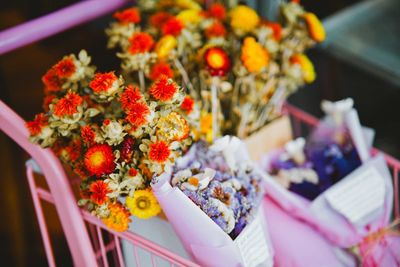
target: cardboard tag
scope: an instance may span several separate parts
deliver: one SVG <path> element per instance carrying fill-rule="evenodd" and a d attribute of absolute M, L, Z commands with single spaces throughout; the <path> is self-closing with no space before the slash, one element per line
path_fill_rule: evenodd
<path fill-rule="evenodd" d="M 265 236 L 262 226 L 260 218 L 260 214 L 258 214 L 251 224 L 247 225 L 240 235 L 234 240 L 240 251 L 245 267 L 251 267 L 262 266 L 270 256 L 271 257 Z"/>
<path fill-rule="evenodd" d="M 344 179 L 332 187 L 324 193 L 325 197 L 330 205 L 334 209 L 347 218 L 352 224 L 359 225 L 363 225 L 363 219 L 367 217 L 382 207 L 384 203 L 385 193 L 385 184 L 384 179 L 381 174 L 377 171 L 375 167 L 371 166 L 356 175 L 350 176 Z"/>

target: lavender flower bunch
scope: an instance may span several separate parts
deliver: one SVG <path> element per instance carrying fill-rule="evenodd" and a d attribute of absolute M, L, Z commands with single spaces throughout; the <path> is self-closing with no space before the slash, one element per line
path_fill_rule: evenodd
<path fill-rule="evenodd" d="M 238 236 L 245 226 L 251 222 L 255 215 L 261 202 L 263 194 L 260 184 L 262 177 L 249 163 L 235 163 L 233 168 L 231 163 L 221 151 L 216 151 L 210 148 L 207 143 L 200 141 L 191 147 L 186 156 L 178 160 L 175 166 L 171 182 L 173 186 L 176 186 L 198 206 L 218 225 L 228 234 L 234 239 Z"/>

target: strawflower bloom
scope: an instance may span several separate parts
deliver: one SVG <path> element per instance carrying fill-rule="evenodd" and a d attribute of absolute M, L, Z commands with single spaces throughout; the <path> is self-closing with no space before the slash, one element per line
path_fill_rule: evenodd
<path fill-rule="evenodd" d="M 153 217 L 157 215 L 161 212 L 161 208 L 157 200 L 153 194 L 150 190 L 136 190 L 133 197 L 126 197 L 126 204 L 132 214 L 133 215 L 141 219 L 147 219 Z"/>
<path fill-rule="evenodd" d="M 224 20 L 226 16 L 226 10 L 223 4 L 219 3 L 215 3 L 211 5 L 207 11 L 207 15 L 210 17 L 212 17 L 220 20 Z"/>
<path fill-rule="evenodd" d="M 56 74 L 61 78 L 67 78 L 71 76 L 75 73 L 76 69 L 75 63 L 71 57 L 66 57 L 60 61 L 53 67 L 55 71 Z"/>
<path fill-rule="evenodd" d="M 180 35 L 181 32 L 184 27 L 183 23 L 178 19 L 174 17 L 172 17 L 166 21 L 163 25 L 162 27 L 162 31 L 163 35 L 171 35 L 176 36 Z"/>
<path fill-rule="evenodd" d="M 102 219 L 103 223 L 109 228 L 119 232 L 122 232 L 127 230 L 131 221 L 129 217 L 130 217 L 130 213 L 129 212 L 121 203 L 117 202 L 118 203 L 109 203 L 108 205 L 108 209 L 110 213 L 108 217 Z"/>
<path fill-rule="evenodd" d="M 169 78 L 173 78 L 174 74 L 173 71 L 168 63 L 164 62 L 158 62 L 152 66 L 150 73 L 150 79 L 154 80 L 158 80 L 161 76 L 165 76 Z"/>
<path fill-rule="evenodd" d="M 209 27 L 205 30 L 205 34 L 208 38 L 217 37 L 223 37 L 226 35 L 226 31 L 225 26 L 221 23 L 217 21 L 216 21 Z"/>
<path fill-rule="evenodd" d="M 166 76 L 161 76 L 157 81 L 153 83 L 149 91 L 150 95 L 156 99 L 156 100 L 163 101 L 167 101 L 172 99 L 179 89 L 177 84 L 171 79 L 170 79 Z"/>
<path fill-rule="evenodd" d="M 150 51 L 154 45 L 154 41 L 151 35 L 147 33 L 143 32 L 138 32 L 140 33 L 134 33 L 129 39 L 130 46 L 128 51 L 132 54 L 144 53 Z"/>
<path fill-rule="evenodd" d="M 80 106 L 81 105 L 83 101 L 81 97 L 77 93 L 70 91 L 64 96 L 64 98 L 59 99 L 54 105 L 54 114 L 59 117 L 70 116 L 78 112 L 78 106 Z"/>
<path fill-rule="evenodd" d="M 170 53 L 177 45 L 177 41 L 175 37 L 171 35 L 165 35 L 158 41 L 154 50 L 158 57 L 162 59 L 167 57 Z"/>
<path fill-rule="evenodd" d="M 248 32 L 252 30 L 258 25 L 259 21 L 260 20 L 258 15 L 255 10 L 243 5 L 238 5 L 238 6 L 232 9 L 230 13 L 231 20 L 231 24 L 232 28 L 236 29 L 241 31 Z"/>
<path fill-rule="evenodd" d="M 325 40 L 325 30 L 321 22 L 315 14 L 308 12 L 304 14 L 304 19 L 307 25 L 308 30 L 310 35 L 313 40 L 317 42 L 321 42 Z"/>
<path fill-rule="evenodd" d="M 126 120 L 135 127 L 139 127 L 147 123 L 147 117 L 150 113 L 149 107 L 148 107 L 146 103 L 140 102 L 136 102 L 131 104 L 126 112 L 127 116 L 126 115 Z"/>
<path fill-rule="evenodd" d="M 113 88 L 118 86 L 118 77 L 113 73 L 115 72 L 109 72 L 105 73 L 96 73 L 94 79 L 90 82 L 89 87 L 96 93 L 106 92 L 114 90 L 115 89 Z"/>
<path fill-rule="evenodd" d="M 97 144 L 90 147 L 87 151 L 84 158 L 84 163 L 86 168 L 90 173 L 91 175 L 95 175 L 98 177 L 112 173 L 115 169 L 114 156 L 112 149 L 109 145 L 105 144 Z"/>
<path fill-rule="evenodd" d="M 149 149 L 148 155 L 150 160 L 153 161 L 160 163 L 162 163 L 166 161 L 169 157 L 171 152 L 168 145 L 163 141 L 158 141 L 158 142 L 150 144 Z"/>
<path fill-rule="evenodd" d="M 187 96 L 185 96 L 181 105 L 180 108 L 188 115 L 193 111 L 194 107 L 194 101 L 191 97 Z"/>
<path fill-rule="evenodd" d="M 118 20 L 121 24 L 125 24 L 132 23 L 136 24 L 140 22 L 141 20 L 140 13 L 138 9 L 136 8 L 129 8 L 122 11 L 114 13 L 113 17 Z"/>
<path fill-rule="evenodd" d="M 291 60 L 292 64 L 299 64 L 303 73 L 303 77 L 305 82 L 307 83 L 311 83 L 316 79 L 316 75 L 313 64 L 307 56 L 303 54 L 295 54 L 297 55 L 293 55 L 290 60 Z"/>
<path fill-rule="evenodd" d="M 230 69 L 230 64 L 231 66 L 230 60 L 227 54 L 222 48 L 216 47 L 212 47 L 208 49 L 207 49 L 205 53 L 204 54 L 204 58 L 206 67 L 209 71 L 212 76 L 224 76 Z"/>
<path fill-rule="evenodd" d="M 89 188 L 90 194 L 91 192 L 90 199 L 97 205 L 101 205 L 105 203 L 108 199 L 107 194 L 111 192 L 112 191 L 108 188 L 108 184 L 101 180 L 99 180 L 90 184 L 90 190 Z"/>
<path fill-rule="evenodd" d="M 26 123 L 26 127 L 27 127 L 31 135 L 37 135 L 41 133 L 43 127 L 47 125 L 48 125 L 48 121 L 44 113 L 41 113 L 36 115 L 33 121 L 30 121 Z"/>
<path fill-rule="evenodd" d="M 260 71 L 268 65 L 269 61 L 269 55 L 266 49 L 265 49 L 252 37 L 246 37 L 244 41 L 244 43 L 242 47 L 242 52 L 241 59 L 244 65 L 249 72 L 256 73 Z"/>
<path fill-rule="evenodd" d="M 127 109 L 133 104 L 142 99 L 142 95 L 139 89 L 138 88 L 131 85 L 128 85 L 123 92 L 120 97 L 120 100 L 121 106 L 123 109 Z"/>

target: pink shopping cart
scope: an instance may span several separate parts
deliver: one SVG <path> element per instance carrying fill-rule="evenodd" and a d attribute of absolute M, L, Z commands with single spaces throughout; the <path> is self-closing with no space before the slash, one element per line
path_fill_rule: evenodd
<path fill-rule="evenodd" d="M 125 241 L 131 244 L 132 252 L 135 256 L 136 266 L 143 266 L 138 255 L 139 250 L 148 252 L 152 266 L 157 266 L 158 261 L 167 262 L 171 266 L 200 266 L 195 263 L 184 258 L 132 232 L 125 232 L 121 233 L 108 230 L 100 220 L 86 212 L 78 209 L 72 188 L 78 184 L 74 180 L 68 179 L 59 161 L 51 151 L 32 144 L 28 140 L 28 132 L 25 127 L 25 121 L 0 100 L 0 129 L 22 147 L 33 158 L 26 163 L 26 172 L 49 266 L 56 266 L 56 261 L 54 257 L 51 241 L 42 207 L 42 201 L 54 204 L 58 214 L 75 266 L 125 266 L 125 262 L 121 242 Z M 101 0 L 89 0 L 72 6 L 0 33 L 0 54 L 8 52 L 27 44 L 42 39 L 118 8 L 124 4 L 124 0 L 105 1 Z M 291 105 L 286 105 L 284 111 L 290 115 L 293 122 L 295 134 L 300 135 L 302 129 L 315 125 L 319 120 Z M 393 172 L 395 199 L 395 216 L 399 217 L 399 193 L 398 174 L 400 167 L 400 162 L 385 154 L 386 161 Z M 35 177 L 35 173 L 43 174 L 47 183 L 48 189 L 37 185 Z M 379 152 L 375 148 L 374 153 Z"/>

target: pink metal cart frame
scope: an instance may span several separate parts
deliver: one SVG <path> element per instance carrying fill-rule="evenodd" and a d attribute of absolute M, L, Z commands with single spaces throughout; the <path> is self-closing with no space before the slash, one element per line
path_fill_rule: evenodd
<path fill-rule="evenodd" d="M 49 265 L 52 267 L 57 265 L 54 256 L 44 214 L 42 208 L 41 201 L 45 201 L 55 205 L 75 266 L 109 266 L 109 259 L 113 259 L 112 265 L 119 266 L 125 266 L 120 241 L 125 240 L 134 245 L 133 253 L 137 256 L 138 247 L 150 253 L 152 265 L 157 267 L 157 258 L 163 259 L 172 266 L 198 266 L 197 264 L 181 257 L 158 245 L 130 232 L 121 233 L 108 230 L 101 221 L 87 212 L 80 210 L 76 203 L 72 190 L 71 183 L 67 177 L 58 159 L 49 149 L 43 149 L 29 142 L 24 120 L 2 102 L 0 100 L 0 129 L 34 158 L 26 163 L 26 171 L 29 185 Z M 125 4 L 126 0 L 89 0 L 71 6 L 40 18 L 0 33 L 0 55 L 5 53 L 50 36 L 79 24 L 90 20 L 112 11 Z M 295 107 L 287 104 L 284 109 L 293 119 L 295 133 L 300 133 L 303 125 L 309 127 L 315 125 L 319 120 Z M 400 167 L 400 162 L 385 154 L 386 161 L 393 172 L 395 199 L 395 216 L 399 217 L 399 193 L 398 174 Z M 49 190 L 36 185 L 34 173 L 41 173 L 45 177 Z M 136 256 L 136 265 L 141 266 Z M 379 152 L 374 148 L 373 153 Z"/>

